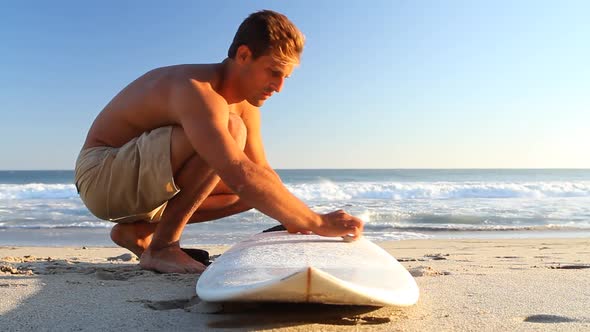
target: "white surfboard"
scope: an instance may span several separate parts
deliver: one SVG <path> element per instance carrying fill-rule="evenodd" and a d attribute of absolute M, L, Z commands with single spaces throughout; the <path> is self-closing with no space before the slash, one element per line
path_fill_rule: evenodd
<path fill-rule="evenodd" d="M 314 235 L 297 235 L 282 231 L 258 234 L 235 245 L 215 260 L 199 278 L 196 287 L 198 296 L 204 301 L 215 302 L 234 302 L 253 301 L 276 302 L 304 302 L 317 303 L 383 306 L 388 305 L 407 306 L 417 303 L 419 292 L 416 282 L 407 270 L 393 257 L 381 248 L 368 240 L 363 238 L 353 242 L 346 242 L 340 238 L 331 238 Z"/>

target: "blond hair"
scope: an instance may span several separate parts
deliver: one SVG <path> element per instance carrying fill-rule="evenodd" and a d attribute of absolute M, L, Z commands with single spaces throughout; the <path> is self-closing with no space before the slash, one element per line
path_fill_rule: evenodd
<path fill-rule="evenodd" d="M 304 47 L 305 37 L 301 32 L 285 15 L 269 10 L 262 10 L 249 15 L 241 24 L 238 29 L 231 45 L 228 51 L 228 57 L 235 58 L 238 47 L 246 44 L 252 53 L 254 59 L 264 55 L 270 55 L 278 61 L 293 64 L 298 64 Z"/>

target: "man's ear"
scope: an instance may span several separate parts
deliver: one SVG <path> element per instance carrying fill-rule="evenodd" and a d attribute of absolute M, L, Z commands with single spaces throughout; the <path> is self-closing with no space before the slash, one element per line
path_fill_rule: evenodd
<path fill-rule="evenodd" d="M 244 63 L 248 61 L 252 56 L 252 53 L 247 45 L 240 45 L 237 50 L 235 58 L 238 63 Z"/>

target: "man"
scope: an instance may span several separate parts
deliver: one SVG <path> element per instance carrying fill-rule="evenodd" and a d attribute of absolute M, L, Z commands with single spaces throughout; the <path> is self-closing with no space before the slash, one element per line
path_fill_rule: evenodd
<path fill-rule="evenodd" d="M 112 241 L 138 255 L 141 268 L 164 272 L 199 273 L 205 269 L 204 265 L 194 260 L 179 247 L 179 240 L 186 224 L 221 218 L 254 208 L 282 223 L 289 232 L 314 233 L 324 236 L 348 236 L 356 239 L 362 234 L 363 222 L 341 210 L 322 215 L 315 213 L 288 191 L 266 160 L 260 133 L 260 106 L 275 92 L 280 92 L 284 82 L 299 62 L 304 42 L 303 35 L 284 15 L 271 11 L 260 11 L 249 16 L 240 26 L 228 51 L 228 57 L 222 63 L 212 64 L 179 65 L 155 69 L 145 74 L 124 88 L 99 114 L 92 125 L 76 163 L 76 185 L 82 199 L 90 211 L 101 219 L 117 222 L 111 232 Z"/>

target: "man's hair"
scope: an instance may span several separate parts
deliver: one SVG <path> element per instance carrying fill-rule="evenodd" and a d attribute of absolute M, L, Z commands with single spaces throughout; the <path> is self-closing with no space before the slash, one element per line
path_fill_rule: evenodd
<path fill-rule="evenodd" d="M 302 53 L 305 40 L 304 36 L 299 30 L 285 15 L 269 10 L 262 10 L 249 15 L 241 24 L 238 29 L 231 45 L 228 51 L 228 57 L 235 58 L 239 46 L 246 45 L 252 53 L 254 59 L 264 55 L 270 55 L 279 61 L 284 62 L 298 64 Z"/>

